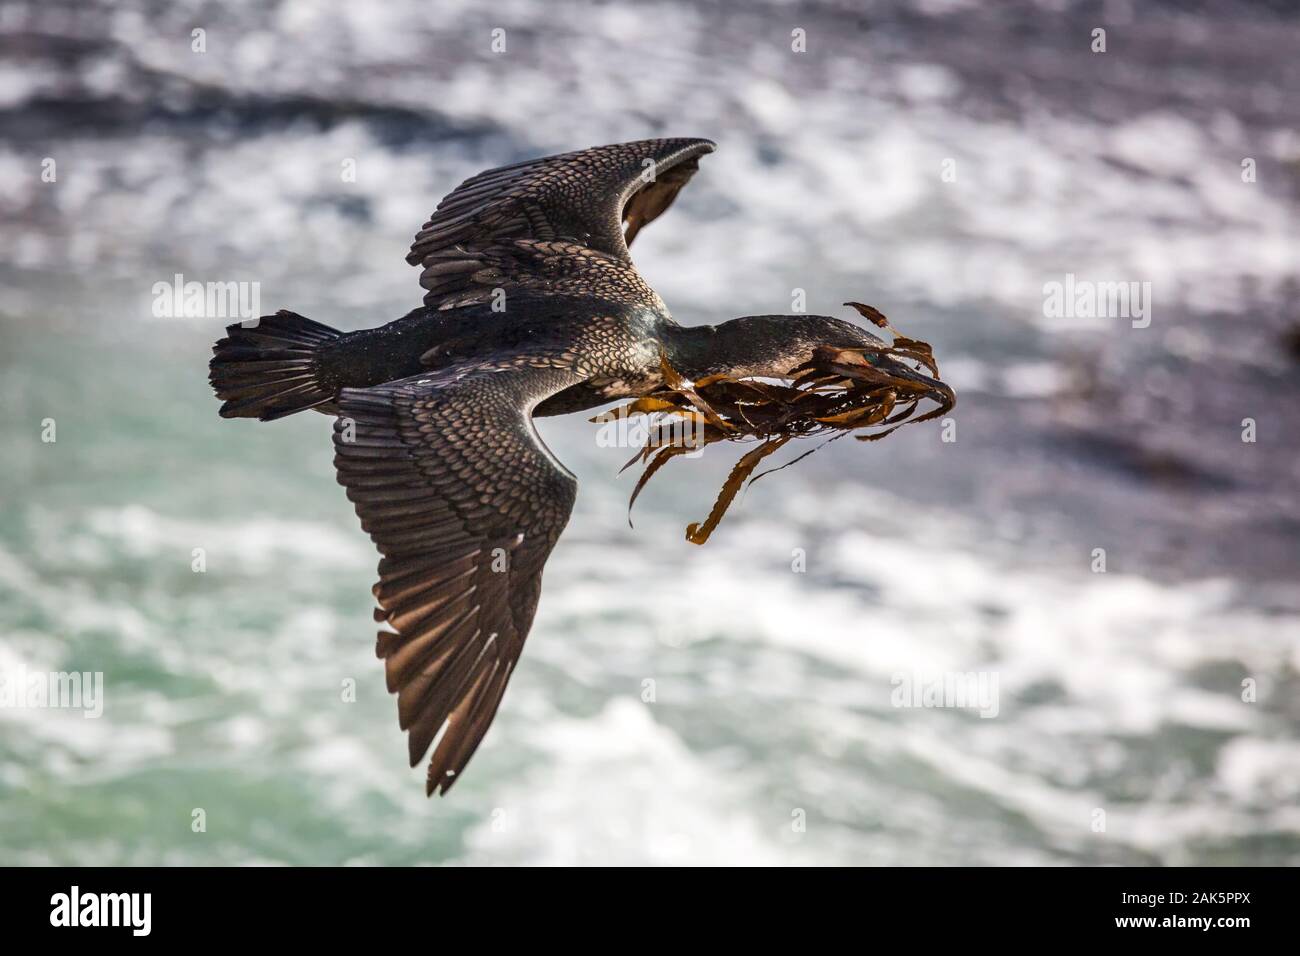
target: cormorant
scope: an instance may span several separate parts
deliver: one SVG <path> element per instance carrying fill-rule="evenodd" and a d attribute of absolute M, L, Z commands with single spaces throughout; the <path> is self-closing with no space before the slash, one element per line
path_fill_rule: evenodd
<path fill-rule="evenodd" d="M 446 792 L 460 776 L 495 715 L 538 606 L 543 565 L 569 518 L 577 482 L 538 437 L 531 417 L 569 413 L 644 394 L 661 384 L 661 358 L 691 381 L 715 374 L 780 377 L 809 360 L 814 347 L 880 345 L 882 340 L 854 324 L 822 315 L 752 316 L 704 327 L 681 327 L 633 265 L 627 249 L 643 226 L 663 214 L 715 144 L 707 139 L 653 139 L 593 148 L 504 166 L 472 176 L 444 199 L 416 236 L 406 261 L 421 268 L 424 306 L 380 328 L 344 333 L 285 310 L 250 327 L 233 325 L 215 346 L 209 374 L 224 416 L 272 420 L 309 408 L 333 414 L 336 474 L 380 553 L 375 618 L 386 625 L 376 643 L 415 767 L 438 738 L 428 768 L 427 793 Z"/>

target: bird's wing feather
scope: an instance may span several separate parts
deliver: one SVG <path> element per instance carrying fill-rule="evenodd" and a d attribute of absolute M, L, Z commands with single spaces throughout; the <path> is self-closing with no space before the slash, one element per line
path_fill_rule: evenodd
<path fill-rule="evenodd" d="M 696 170 L 699 156 L 714 150 L 714 144 L 704 139 L 659 139 L 604 146 L 533 160 L 484 172 L 470 178 L 447 196 L 416 236 L 406 260 L 422 268 L 420 283 L 427 291 L 424 302 L 433 309 L 489 301 L 494 289 L 563 287 L 558 291 L 586 292 L 584 273 L 591 268 L 622 301 L 639 296 L 653 305 L 662 305 L 635 273 L 627 248 L 640 229 L 665 211 Z"/>
<path fill-rule="evenodd" d="M 567 522 L 576 493 L 576 481 L 545 448 L 532 425 L 531 409 L 538 401 L 580 380 L 581 376 L 557 358 L 537 356 L 485 362 L 340 393 L 335 439 L 337 475 L 381 554 L 375 618 L 388 626 L 378 634 L 377 654 L 384 659 L 389 690 L 398 694 L 399 724 L 407 731 L 412 767 L 421 760 L 446 722 L 429 763 L 427 791 L 446 791 L 460 775 L 492 721 L 536 611 L 544 563 Z"/>

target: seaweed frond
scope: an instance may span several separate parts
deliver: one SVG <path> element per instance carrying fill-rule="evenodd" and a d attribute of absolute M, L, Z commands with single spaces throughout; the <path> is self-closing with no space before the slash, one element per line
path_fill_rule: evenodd
<path fill-rule="evenodd" d="M 601 423 L 633 415 L 658 416 L 659 426 L 650 430 L 646 443 L 624 467 L 640 462 L 646 465 L 631 496 L 628 513 L 648 481 L 670 460 L 722 441 L 756 441 L 761 443 L 743 455 L 732 469 L 705 521 L 688 525 L 686 538 L 694 544 L 705 544 L 745 483 L 793 464 L 820 448 L 824 441 L 787 464 L 750 478 L 760 463 L 794 438 L 826 436 L 829 442 L 854 431 L 859 441 L 879 441 L 906 424 L 933 420 L 954 408 L 955 392 L 938 378 L 939 368 L 928 343 L 900 335 L 879 311 L 861 303 L 847 302 L 863 316 L 892 335 L 893 343 L 849 348 L 818 346 L 809 362 L 791 371 L 788 383 L 715 374 L 692 384 L 661 359 L 663 385 L 646 395 L 591 420 Z M 921 401 L 929 400 L 936 406 L 918 414 Z"/>

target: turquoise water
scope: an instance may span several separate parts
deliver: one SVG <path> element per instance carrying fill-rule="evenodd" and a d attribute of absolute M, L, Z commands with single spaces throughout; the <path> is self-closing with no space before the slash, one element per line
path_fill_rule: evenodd
<path fill-rule="evenodd" d="M 0 826 L 6 863 L 56 863 L 811 862 L 1288 862 L 1300 848 L 1281 795 L 1292 782 L 1294 617 L 1242 606 L 1226 580 L 1162 585 L 1135 576 L 1029 566 L 942 516 L 909 531 L 897 526 L 903 500 L 830 482 L 816 492 L 792 470 L 754 490 L 706 549 L 679 539 L 686 517 L 698 517 L 720 466 L 698 461 L 650 491 L 635 534 L 626 529 L 616 463 L 581 423 L 547 432 L 553 447 L 584 479 L 579 512 L 550 566 L 540 620 L 489 740 L 449 799 L 425 801 L 420 770 L 406 770 L 404 743 L 372 649 L 369 593 L 374 558 L 331 474 L 326 419 L 312 415 L 269 425 L 217 420 L 201 374 L 205 330 L 137 325 L 144 347 L 123 352 L 111 337 L 51 332 L 6 320 L 5 439 L 18 494 L 4 510 L 0 558 L 5 667 L 104 672 L 105 713 L 0 710 Z M 1001 676 L 1001 713 L 989 721 L 968 712 L 893 708 L 892 676 L 925 668 L 993 670 Z M 1262 702 L 1237 700 L 1241 679 L 1256 676 Z M 58 422 L 54 445 L 34 439 L 45 416 Z M 810 571 L 791 573 L 789 554 L 805 547 Z M 1108 809 L 1107 834 L 1089 830 L 1095 808 Z M 206 571 L 192 571 L 192 549 L 206 549 Z M 192 832 L 194 810 L 204 810 L 207 832 Z M 655 680 L 655 702 L 643 701 L 644 680 Z"/>

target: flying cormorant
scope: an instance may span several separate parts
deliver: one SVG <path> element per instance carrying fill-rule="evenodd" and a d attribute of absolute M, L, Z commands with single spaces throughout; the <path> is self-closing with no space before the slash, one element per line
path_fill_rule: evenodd
<path fill-rule="evenodd" d="M 309 408 L 333 414 L 336 474 L 380 553 L 375 618 L 385 625 L 376 643 L 415 767 L 438 738 L 428 767 L 427 792 L 446 792 L 460 776 L 495 715 L 537 609 L 544 563 L 569 519 L 577 481 L 540 441 L 531 417 L 569 413 L 646 393 L 661 384 L 661 358 L 691 381 L 713 374 L 780 377 L 809 360 L 814 347 L 880 345 L 882 340 L 854 324 L 821 315 L 751 316 L 714 326 L 682 327 L 634 267 L 627 248 L 642 228 L 668 208 L 714 144 L 706 139 L 658 139 L 598 147 L 519 163 L 477 174 L 447 196 L 416 236 L 406 261 L 421 268 L 424 305 L 380 328 L 344 333 L 288 311 L 262 318 L 254 327 L 232 326 L 215 346 L 209 374 L 224 416 L 272 420 Z"/>

